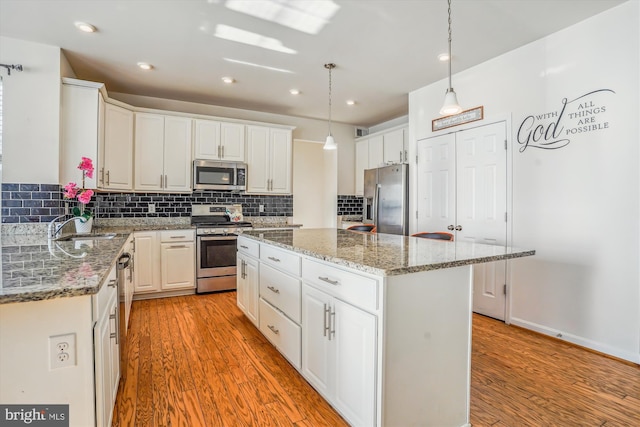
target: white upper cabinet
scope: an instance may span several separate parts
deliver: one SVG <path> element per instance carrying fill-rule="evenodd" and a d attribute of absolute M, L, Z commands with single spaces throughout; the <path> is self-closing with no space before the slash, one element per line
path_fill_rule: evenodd
<path fill-rule="evenodd" d="M 191 127 L 192 120 L 188 118 L 145 113 L 135 113 L 135 190 L 144 191 L 167 192 L 186 192 L 191 191 Z"/>
<path fill-rule="evenodd" d="M 107 103 L 104 106 L 104 137 L 98 160 L 98 169 L 99 177 L 98 186 L 103 189 L 124 190 L 133 190 L 133 111 Z"/>
<path fill-rule="evenodd" d="M 248 177 L 247 192 L 254 193 L 291 194 L 292 156 L 292 133 L 291 129 L 272 128 L 260 126 L 247 126 L 247 151 Z"/>
<path fill-rule="evenodd" d="M 384 157 L 384 164 L 394 164 L 407 162 L 407 153 L 405 143 L 405 137 L 406 133 L 404 127 L 390 132 L 383 135 Z"/>
<path fill-rule="evenodd" d="M 204 159 L 245 162 L 245 124 L 230 123 L 198 119 L 194 121 L 194 159 Z"/>
<path fill-rule="evenodd" d="M 406 143 L 407 131 L 406 127 L 394 129 L 390 131 L 382 132 L 371 135 L 366 139 L 361 139 L 355 142 L 355 195 L 363 195 L 364 177 L 364 170 L 368 169 L 377 168 L 389 164 L 407 163 L 407 158 Z"/>
<path fill-rule="evenodd" d="M 103 85 L 97 83 L 65 78 L 63 82 L 61 96 L 62 105 L 61 130 L 60 184 L 65 185 L 69 182 L 79 182 L 81 175 L 77 168 L 82 156 L 92 158 L 95 169 L 94 177 L 85 179 L 85 188 L 131 190 L 133 179 L 133 114 L 130 110 L 104 102 L 101 90 Z"/>

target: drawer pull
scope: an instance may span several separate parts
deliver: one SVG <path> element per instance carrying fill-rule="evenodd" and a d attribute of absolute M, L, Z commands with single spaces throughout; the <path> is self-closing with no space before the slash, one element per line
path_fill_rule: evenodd
<path fill-rule="evenodd" d="M 280 292 L 279 289 L 276 288 L 272 286 L 267 286 L 267 290 L 268 289 L 277 294 L 281 293 Z"/>
<path fill-rule="evenodd" d="M 249 249 L 248 246 L 242 245 L 240 245 L 241 248 L 249 250 L 247 249 Z"/>
<path fill-rule="evenodd" d="M 184 245 L 171 245 L 168 247 L 173 248 L 185 248 L 188 246 Z"/>
<path fill-rule="evenodd" d="M 332 285 L 338 285 L 341 283 L 337 280 L 332 280 L 327 277 L 318 276 L 318 280 L 319 279 Z"/>
<path fill-rule="evenodd" d="M 184 235 L 179 236 L 175 235 L 174 236 L 170 236 L 171 239 L 186 238 L 186 236 Z"/>
<path fill-rule="evenodd" d="M 268 256 L 270 257 L 267 258 L 275 262 L 281 262 L 281 260 L 275 257 Z"/>
<path fill-rule="evenodd" d="M 113 279 L 111 279 L 110 281 L 109 279 L 108 287 L 112 287 L 115 288 L 116 286 L 117 281 Z"/>
<path fill-rule="evenodd" d="M 267 326 L 273 333 L 277 335 L 279 334 L 279 330 L 272 325 L 267 325 Z"/>

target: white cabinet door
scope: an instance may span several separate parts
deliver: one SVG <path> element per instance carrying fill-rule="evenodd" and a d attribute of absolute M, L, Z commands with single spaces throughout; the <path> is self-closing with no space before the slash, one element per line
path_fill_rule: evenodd
<path fill-rule="evenodd" d="M 221 122 L 220 127 L 220 134 L 222 159 L 226 161 L 230 161 L 245 162 L 245 125 L 241 124 Z"/>
<path fill-rule="evenodd" d="M 291 194 L 292 151 L 292 131 L 283 129 L 271 129 L 270 134 L 270 147 L 271 151 L 270 155 L 271 183 L 270 190 L 272 193 L 285 194 Z"/>
<path fill-rule="evenodd" d="M 237 279 L 237 302 L 238 306 L 252 322 L 259 327 L 259 308 L 258 310 L 259 294 L 258 261 L 251 257 L 238 253 L 237 260 L 237 264 L 239 269 Z"/>
<path fill-rule="evenodd" d="M 110 369 L 110 329 L 108 317 L 104 316 L 94 327 L 94 354 L 96 398 L 96 419 L 98 427 L 106 427 L 111 425 L 110 420 L 109 408 L 111 384 L 111 379 L 109 373 Z"/>
<path fill-rule="evenodd" d="M 161 253 L 160 261 L 161 269 L 161 289 L 165 290 L 186 289 L 195 288 L 195 265 L 194 261 L 195 255 L 195 242 L 177 242 L 175 243 L 161 243 Z"/>
<path fill-rule="evenodd" d="M 209 159 L 216 160 L 220 158 L 221 151 L 220 146 L 220 132 L 221 126 L 220 122 L 209 120 L 194 120 L 194 159 Z"/>
<path fill-rule="evenodd" d="M 369 155 L 368 168 L 376 168 L 384 165 L 384 141 L 382 135 L 378 135 L 369 138 Z"/>
<path fill-rule="evenodd" d="M 160 290 L 159 269 L 160 258 L 157 232 L 151 231 L 149 232 L 138 232 L 134 233 L 135 251 L 134 282 L 135 282 L 134 289 L 136 293 L 145 292 L 154 292 Z"/>
<path fill-rule="evenodd" d="M 155 192 L 162 190 L 164 181 L 164 134 L 165 130 L 164 123 L 164 116 L 155 114 L 139 113 L 135 113 L 135 180 L 134 185 L 136 190 Z"/>
<path fill-rule="evenodd" d="M 384 158 L 383 160 L 385 164 L 394 163 L 394 164 L 406 162 L 406 154 L 404 142 L 405 129 L 398 129 L 384 134 L 383 137 L 383 146 Z"/>
<path fill-rule="evenodd" d="M 164 181 L 163 190 L 171 192 L 180 192 L 191 191 L 191 138 L 192 120 L 188 118 L 167 116 L 164 119 Z"/>
<path fill-rule="evenodd" d="M 302 374 L 321 394 L 331 401 L 333 385 L 334 365 L 335 358 L 332 343 L 329 339 L 330 331 L 328 319 L 330 313 L 332 297 L 303 283 L 302 290 Z"/>
<path fill-rule="evenodd" d="M 99 172 L 102 183 L 101 188 L 107 189 L 128 190 L 133 189 L 133 129 L 134 123 L 133 112 L 121 107 L 106 103 L 104 107 L 104 141 L 103 158 Z"/>
<path fill-rule="evenodd" d="M 268 192 L 268 186 L 270 182 L 270 161 L 269 157 L 270 153 L 269 144 L 269 128 L 257 126 L 247 126 L 247 163 L 248 167 L 247 188 L 247 192 L 258 193 L 264 193 Z"/>
<path fill-rule="evenodd" d="M 352 425 L 370 426 L 375 424 L 376 379 L 376 316 L 336 299 L 333 303 L 334 316 L 334 331 L 333 341 L 335 348 L 335 384 L 334 401 L 336 406 L 339 410 Z"/>
<path fill-rule="evenodd" d="M 364 170 L 368 169 L 369 147 L 368 140 L 357 141 L 355 148 L 355 195 L 363 195 L 364 185 Z"/>

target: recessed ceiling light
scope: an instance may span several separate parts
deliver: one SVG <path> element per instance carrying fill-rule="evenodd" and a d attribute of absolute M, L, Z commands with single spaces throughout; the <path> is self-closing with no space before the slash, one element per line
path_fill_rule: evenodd
<path fill-rule="evenodd" d="M 348 100 L 346 101 L 347 105 L 352 106 L 356 104 L 356 101 L 352 100 Z"/>
<path fill-rule="evenodd" d="M 231 77 L 222 77 L 222 81 L 227 84 L 230 84 L 235 82 L 235 80 Z"/>
<path fill-rule="evenodd" d="M 438 59 L 443 62 L 445 62 L 449 60 L 449 54 L 447 53 L 442 53 L 438 55 Z"/>
<path fill-rule="evenodd" d="M 91 33 L 96 32 L 97 28 L 94 26 L 90 24 L 83 22 L 74 22 L 75 26 L 80 30 L 84 32 Z"/>
<path fill-rule="evenodd" d="M 139 68 L 143 69 L 144 70 L 150 70 L 154 68 L 153 65 L 150 64 L 145 62 L 138 62 L 137 64 Z"/>
<path fill-rule="evenodd" d="M 297 89 L 291 89 L 289 90 L 290 94 L 295 95 L 299 95 L 300 93 L 301 92 Z"/>

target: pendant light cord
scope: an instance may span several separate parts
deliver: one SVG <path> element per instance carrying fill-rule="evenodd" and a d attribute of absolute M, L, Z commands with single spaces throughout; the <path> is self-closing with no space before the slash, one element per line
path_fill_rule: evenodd
<path fill-rule="evenodd" d="M 328 118 L 329 116 L 328 125 L 328 134 L 331 135 L 331 127 L 332 119 L 331 121 L 332 105 L 332 69 L 336 67 L 337 66 L 333 63 L 328 63 L 323 66 L 329 70 L 329 111 Z"/>
<path fill-rule="evenodd" d="M 452 65 L 451 67 L 452 59 L 452 50 L 451 45 L 452 45 L 451 14 L 451 0 L 448 0 L 448 37 L 449 59 L 449 89 L 452 90 Z"/>

